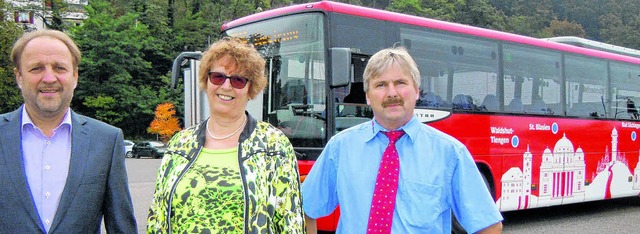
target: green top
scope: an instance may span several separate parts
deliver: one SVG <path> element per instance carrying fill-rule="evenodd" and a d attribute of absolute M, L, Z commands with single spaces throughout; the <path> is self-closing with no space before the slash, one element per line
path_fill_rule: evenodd
<path fill-rule="evenodd" d="M 268 123 L 256 120 L 249 115 L 249 121 L 240 135 L 237 160 L 239 164 L 243 190 L 244 220 L 243 233 L 261 233 L 300 234 L 305 233 L 304 216 L 300 191 L 299 176 L 296 157 L 293 147 L 284 133 Z M 147 221 L 147 233 L 167 233 L 170 227 L 176 225 L 173 218 L 176 214 L 171 201 L 185 194 L 176 194 L 175 189 L 185 172 L 193 169 L 192 165 L 199 157 L 200 151 L 204 147 L 206 136 L 206 120 L 200 124 L 192 126 L 175 134 L 168 144 L 166 153 L 158 170 L 154 193 Z"/>
<path fill-rule="evenodd" d="M 200 154 L 192 166 L 178 182 L 172 202 L 172 211 L 176 214 L 171 216 L 172 227 L 172 233 L 243 233 L 243 219 L 244 204 L 242 182 L 239 172 L 238 155 L 238 147 L 228 149 L 214 150 L 203 148 Z"/>

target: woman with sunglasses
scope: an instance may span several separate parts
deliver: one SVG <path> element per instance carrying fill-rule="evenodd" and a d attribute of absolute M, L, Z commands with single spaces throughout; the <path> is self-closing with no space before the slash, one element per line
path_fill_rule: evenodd
<path fill-rule="evenodd" d="M 282 132 L 268 123 L 255 120 L 245 110 L 247 103 L 265 88 L 267 81 L 264 74 L 265 61 L 253 47 L 235 38 L 225 38 L 211 45 L 203 55 L 199 69 L 199 83 L 207 95 L 211 117 L 197 126 L 191 127 L 176 134 L 169 143 L 157 176 L 155 193 L 149 213 L 147 229 L 149 233 L 282 233 L 304 233 L 304 225 L 297 163 L 292 145 Z"/>

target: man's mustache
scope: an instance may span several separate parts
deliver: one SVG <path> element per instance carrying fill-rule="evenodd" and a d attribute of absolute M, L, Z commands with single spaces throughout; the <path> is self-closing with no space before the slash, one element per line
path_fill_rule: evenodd
<path fill-rule="evenodd" d="M 63 89 L 62 85 L 58 83 L 54 84 L 42 84 L 38 85 L 38 90 L 56 91 L 59 91 Z"/>
<path fill-rule="evenodd" d="M 404 100 L 400 98 L 389 98 L 385 100 L 384 100 L 382 104 L 381 103 L 382 107 L 386 107 L 392 105 L 399 105 L 403 106 L 404 104 Z"/>

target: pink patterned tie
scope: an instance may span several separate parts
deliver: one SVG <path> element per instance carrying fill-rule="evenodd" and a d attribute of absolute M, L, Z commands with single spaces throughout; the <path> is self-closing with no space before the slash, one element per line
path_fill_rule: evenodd
<path fill-rule="evenodd" d="M 390 233 L 391 229 L 394 210 L 398 185 L 399 171 L 400 167 L 399 158 L 395 145 L 396 141 L 406 133 L 401 130 L 396 131 L 383 132 L 389 139 L 389 144 L 383 154 L 377 177 L 369 216 L 367 232 L 368 234 L 375 233 Z"/>

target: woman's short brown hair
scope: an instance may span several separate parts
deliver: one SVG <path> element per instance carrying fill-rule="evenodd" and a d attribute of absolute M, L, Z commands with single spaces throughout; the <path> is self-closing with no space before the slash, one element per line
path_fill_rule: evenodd
<path fill-rule="evenodd" d="M 237 64 L 240 75 L 249 79 L 249 89 L 248 94 L 250 99 L 252 99 L 266 87 L 267 81 L 265 75 L 265 61 L 251 44 L 245 42 L 238 38 L 229 37 L 225 37 L 220 40 L 212 44 L 204 53 L 201 59 L 198 78 L 201 89 L 206 89 L 207 85 L 207 77 L 209 72 L 215 61 L 216 61 L 227 55 L 233 59 Z"/>

